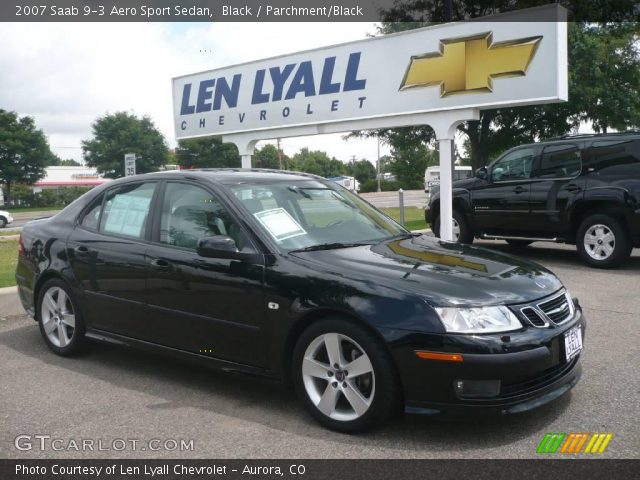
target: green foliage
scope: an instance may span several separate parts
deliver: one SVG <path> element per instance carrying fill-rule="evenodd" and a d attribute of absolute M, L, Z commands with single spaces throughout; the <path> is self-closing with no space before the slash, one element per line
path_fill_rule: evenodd
<path fill-rule="evenodd" d="M 239 168 L 241 164 L 240 156 L 236 146 L 230 143 L 223 143 L 219 139 L 211 137 L 193 138 L 192 139 L 180 140 L 176 153 L 176 164 L 186 169 L 195 168 Z"/>
<path fill-rule="evenodd" d="M 362 159 L 351 164 L 349 169 L 352 176 L 361 184 L 371 179 L 376 179 L 376 169 L 372 163 L 366 159 Z"/>
<path fill-rule="evenodd" d="M 91 189 L 91 187 L 64 187 L 48 189 L 44 189 L 38 193 L 33 193 L 32 188 L 23 184 L 16 184 L 13 190 L 12 201 L 14 205 L 18 205 L 22 207 L 64 207 Z"/>
<path fill-rule="evenodd" d="M 83 156 L 88 166 L 94 167 L 107 178 L 117 178 L 124 175 L 124 155 L 128 153 L 136 153 L 136 173 L 143 173 L 156 171 L 166 164 L 168 159 L 168 149 L 164 137 L 148 116 L 140 118 L 126 112 L 117 112 L 97 119 L 92 126 L 93 132 L 93 139 L 82 141 Z"/>
<path fill-rule="evenodd" d="M 256 168 L 277 169 L 284 169 L 290 159 L 281 151 L 279 153 L 278 150 L 273 144 L 265 144 L 261 149 L 257 149 L 252 157 L 252 166 Z M 280 159 L 282 159 L 282 167 L 280 164 Z"/>
<path fill-rule="evenodd" d="M 10 200 L 12 185 L 17 182 L 32 184 L 44 177 L 45 173 L 45 167 L 54 160 L 55 156 L 51 151 L 46 138 L 42 131 L 36 128 L 33 118 L 26 116 L 21 118 L 14 112 L 10 112 L 0 109 L 0 183 L 5 183 L 7 195 L 5 201 Z"/>
<path fill-rule="evenodd" d="M 371 179 L 364 182 L 360 183 L 359 193 L 376 192 L 378 187 L 378 183 L 377 179 Z M 401 187 L 399 181 L 380 180 L 381 191 L 398 191 Z"/>
<path fill-rule="evenodd" d="M 388 168 L 396 177 L 401 188 L 406 189 L 421 189 L 424 185 L 424 173 L 427 167 L 438 164 L 438 159 L 435 151 L 428 148 L 422 143 L 414 145 L 405 145 L 401 148 L 393 150 L 394 160 L 389 164 Z"/>
<path fill-rule="evenodd" d="M 307 148 L 303 148 L 292 157 L 290 169 L 302 172 L 310 173 L 321 176 L 326 178 L 344 175 L 348 173 L 347 166 L 342 162 L 334 158 L 330 158 L 325 152 L 319 151 L 311 151 Z"/>

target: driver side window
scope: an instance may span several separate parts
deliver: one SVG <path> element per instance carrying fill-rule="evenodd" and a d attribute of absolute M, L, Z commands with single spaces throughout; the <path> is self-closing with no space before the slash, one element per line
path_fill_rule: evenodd
<path fill-rule="evenodd" d="M 495 162 L 492 167 L 491 178 L 493 182 L 521 180 L 525 180 L 530 178 L 535 151 L 531 148 L 523 148 L 512 152 Z"/>

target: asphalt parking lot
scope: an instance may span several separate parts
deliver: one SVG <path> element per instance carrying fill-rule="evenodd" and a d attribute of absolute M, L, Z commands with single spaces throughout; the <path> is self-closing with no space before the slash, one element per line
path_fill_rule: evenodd
<path fill-rule="evenodd" d="M 636 249 L 625 267 L 611 271 L 594 270 L 582 265 L 573 248 L 539 243 L 520 254 L 550 267 L 580 299 L 589 321 L 583 356 L 584 377 L 570 394 L 538 410 L 517 416 L 453 422 L 409 415 L 396 419 L 377 431 L 351 437 L 322 429 L 303 410 L 289 390 L 266 381 L 208 370 L 157 356 L 96 343 L 88 354 L 72 359 L 58 358 L 45 347 L 36 324 L 25 316 L 0 317 L 0 457 L 47 458 L 83 457 L 270 458 L 513 458 L 536 457 L 535 449 L 546 432 L 612 432 L 614 437 L 602 457 L 639 458 L 640 428 L 637 418 L 640 407 L 640 397 L 638 313 L 640 309 L 640 250 Z M 110 446 L 113 439 L 194 439 L 193 451 L 98 451 L 83 453 L 72 450 L 18 451 L 13 440 L 20 435 L 44 434 L 63 439 L 102 439 Z M 481 242 L 477 244 L 509 251 L 501 242 Z"/>

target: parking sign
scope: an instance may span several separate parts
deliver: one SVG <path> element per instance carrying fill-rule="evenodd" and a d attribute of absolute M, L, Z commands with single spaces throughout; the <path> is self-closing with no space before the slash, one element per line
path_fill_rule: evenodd
<path fill-rule="evenodd" d="M 131 176 L 136 174 L 136 155 L 131 153 L 129 154 L 125 154 L 124 158 L 125 168 L 125 176 Z"/>

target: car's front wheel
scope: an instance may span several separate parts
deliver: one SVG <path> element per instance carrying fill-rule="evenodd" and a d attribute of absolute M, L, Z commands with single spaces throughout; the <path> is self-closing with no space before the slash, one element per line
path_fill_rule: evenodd
<path fill-rule="evenodd" d="M 84 324 L 78 307 L 67 284 L 59 279 L 51 279 L 44 284 L 40 290 L 37 306 L 37 319 L 39 323 L 41 333 L 48 347 L 58 355 L 66 356 L 78 353 L 84 345 Z"/>
<path fill-rule="evenodd" d="M 576 244 L 579 254 L 588 265 L 598 268 L 612 268 L 618 266 L 630 256 L 632 245 L 622 225 L 615 219 L 607 215 L 596 214 L 590 216 L 583 221 L 578 229 L 576 240 Z"/>
<path fill-rule="evenodd" d="M 348 433 L 364 430 L 383 423 L 397 408 L 400 394 L 396 372 L 389 354 L 378 338 L 366 329 L 348 320 L 333 318 L 316 322 L 302 334 L 294 349 L 292 374 L 296 392 L 312 415 L 323 425 L 331 429 Z"/>
<path fill-rule="evenodd" d="M 3 217 L 0 216 L 0 228 L 4 228 L 7 224 L 7 220 Z"/>

